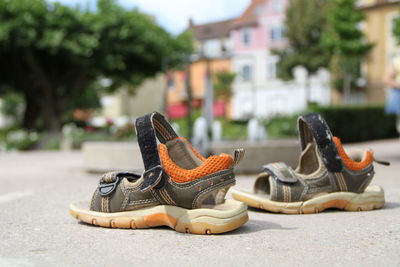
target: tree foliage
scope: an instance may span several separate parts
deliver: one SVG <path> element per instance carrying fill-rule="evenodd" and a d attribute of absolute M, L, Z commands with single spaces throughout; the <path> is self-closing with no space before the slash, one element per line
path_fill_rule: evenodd
<path fill-rule="evenodd" d="M 43 127 L 43 129 L 58 131 L 65 116 L 74 109 L 92 107 L 98 104 L 98 92 L 103 89 L 115 90 L 123 84 L 138 85 L 145 79 L 154 75 L 161 70 L 161 58 L 190 50 L 190 46 L 187 40 L 177 40 L 156 23 L 152 17 L 137 10 L 125 10 L 116 4 L 116 0 L 98 0 L 98 8 L 92 12 L 55 3 L 49 3 L 44 0 L 0 0 L 0 93 L 12 91 L 22 94 L 26 105 L 24 120 L 24 127 L 29 128 Z M 106 87 L 99 81 L 105 78 L 111 81 Z"/>
<path fill-rule="evenodd" d="M 393 34 L 396 38 L 397 44 L 399 44 L 400 46 L 400 16 L 396 16 L 398 17 L 394 18 L 393 23 L 393 28 L 392 30 Z"/>
<path fill-rule="evenodd" d="M 216 98 L 217 97 L 222 97 L 227 101 L 231 100 L 232 94 L 232 85 L 234 80 L 236 76 L 236 74 L 228 71 L 223 71 L 215 74 L 214 90 Z"/>
<path fill-rule="evenodd" d="M 362 13 L 356 7 L 357 0 L 334 0 L 331 5 L 327 17 L 328 25 L 324 35 L 323 36 L 323 42 L 326 47 L 330 49 L 333 53 L 337 53 L 344 56 L 358 56 L 356 57 L 364 56 L 372 47 L 372 45 L 365 42 L 363 33 L 360 27 L 360 23 L 363 21 L 364 17 Z"/>
<path fill-rule="evenodd" d="M 357 0 L 335 0 L 331 2 L 327 18 L 328 24 L 322 39 L 324 45 L 334 56 L 334 60 L 332 60 L 331 69 L 333 70 L 334 86 L 341 91 L 346 86 L 350 88 L 351 84 L 355 85 L 354 81 L 361 75 L 360 71 L 360 67 L 362 59 L 368 52 L 372 48 L 372 44 L 366 42 L 362 31 L 360 25 L 364 18 L 363 14 L 356 8 Z"/>
<path fill-rule="evenodd" d="M 285 80 L 293 79 L 292 71 L 297 66 L 302 66 L 307 69 L 309 75 L 316 73 L 322 67 L 328 66 L 330 56 L 326 49 L 321 44 L 321 36 L 326 24 L 327 1 L 321 0 L 296 0 L 290 2 L 286 10 L 285 26 L 286 30 L 285 34 L 288 40 L 288 45 L 284 50 L 274 51 L 280 58 L 278 65 L 278 76 Z"/>

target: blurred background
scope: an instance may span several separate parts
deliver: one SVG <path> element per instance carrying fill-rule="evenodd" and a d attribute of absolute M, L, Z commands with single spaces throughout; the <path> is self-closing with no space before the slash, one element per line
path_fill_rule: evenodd
<path fill-rule="evenodd" d="M 0 154 L 21 150 L 61 150 L 68 151 L 83 148 L 88 162 L 102 153 L 108 153 L 98 147 L 118 146 L 122 149 L 135 146 L 134 120 L 139 116 L 152 111 L 159 111 L 166 115 L 180 134 L 189 138 L 203 154 L 222 152 L 237 144 L 254 149 L 263 147 L 285 148 L 295 146 L 297 115 L 316 110 L 325 117 L 333 132 L 345 142 L 357 142 L 398 137 L 400 122 L 395 112 L 385 112 L 387 90 L 396 87 L 397 71 L 396 59 L 399 54 L 400 20 L 400 1 L 380 0 L 296 0 L 183 1 L 139 0 L 91 0 L 87 1 L 67 0 L 0 0 Z M 97 161 L 94 165 L 106 168 L 106 163 Z"/>
<path fill-rule="evenodd" d="M 0 266 L 189 266 L 280 266 L 284 265 L 327 266 L 400 266 L 400 182 L 400 0 L 78 0 L 0 0 Z M 100 173 L 118 170 L 143 171 L 143 165 L 134 127 L 137 117 L 155 111 L 163 113 L 181 135 L 189 139 L 203 155 L 226 153 L 232 154 L 235 148 L 245 148 L 245 157 L 235 169 L 237 189 L 251 192 L 255 178 L 265 164 L 279 161 L 296 168 L 300 152 L 296 126 L 298 116 L 310 112 L 320 112 L 326 119 L 334 135 L 339 136 L 347 149 L 372 149 L 378 159 L 391 161 L 391 167 L 374 165 L 376 175 L 372 181 L 385 189 L 385 209 L 362 213 L 332 211 L 316 215 L 289 217 L 250 210 L 250 221 L 231 235 L 199 237 L 177 234 L 162 227 L 148 231 L 133 231 L 87 227 L 67 214 L 70 202 L 89 200 L 99 181 Z"/>

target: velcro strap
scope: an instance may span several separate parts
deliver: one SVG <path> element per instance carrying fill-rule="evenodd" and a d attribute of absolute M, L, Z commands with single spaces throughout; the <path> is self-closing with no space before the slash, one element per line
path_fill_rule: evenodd
<path fill-rule="evenodd" d="M 307 144 L 315 140 L 323 162 L 328 171 L 333 172 L 341 172 L 343 169 L 343 164 L 341 159 L 338 153 L 335 143 L 334 143 L 332 134 L 326 122 L 322 116 L 318 113 L 311 113 L 306 115 L 299 117 L 298 122 L 298 127 L 300 139 L 302 150 L 306 148 Z"/>
<path fill-rule="evenodd" d="M 143 175 L 144 181 L 141 185 L 141 191 L 145 192 L 150 190 L 160 184 L 164 177 L 168 176 L 163 170 L 161 161 L 159 156 L 157 142 L 157 138 L 161 143 L 165 143 L 178 137 L 178 136 L 171 126 L 161 114 L 157 112 L 154 112 L 138 118 L 135 123 L 138 141 L 141 152 L 145 170 Z"/>
<path fill-rule="evenodd" d="M 120 181 L 124 178 L 130 179 L 131 180 L 135 180 L 140 179 L 141 175 L 131 172 L 108 172 L 101 177 L 99 185 L 99 194 L 104 197 L 109 195 L 114 192 L 118 185 Z"/>
<path fill-rule="evenodd" d="M 242 148 L 238 149 L 235 149 L 234 153 L 234 157 L 233 161 L 231 165 L 231 169 L 232 168 L 236 166 L 240 163 L 244 156 L 245 152 L 246 151 Z"/>
<path fill-rule="evenodd" d="M 283 183 L 287 183 L 292 184 L 296 183 L 298 180 L 297 176 L 292 168 L 288 166 L 284 163 L 283 162 L 279 162 L 277 163 L 273 163 L 263 166 L 263 170 L 270 175 L 275 179 Z"/>
<path fill-rule="evenodd" d="M 155 186 L 158 185 L 163 177 L 164 174 L 165 176 L 163 169 L 161 165 L 159 165 L 147 170 L 143 173 L 144 182 L 141 185 L 141 190 L 143 191 L 147 191 L 151 189 Z"/>

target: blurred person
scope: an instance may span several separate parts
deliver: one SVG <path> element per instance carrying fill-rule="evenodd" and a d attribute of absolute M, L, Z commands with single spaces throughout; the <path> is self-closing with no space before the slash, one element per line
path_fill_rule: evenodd
<path fill-rule="evenodd" d="M 390 68 L 388 72 L 385 77 L 384 82 L 390 89 L 389 94 L 387 99 L 386 110 L 386 114 L 396 114 L 396 127 L 399 134 L 400 132 L 400 56 L 396 56 L 393 60 Z"/>

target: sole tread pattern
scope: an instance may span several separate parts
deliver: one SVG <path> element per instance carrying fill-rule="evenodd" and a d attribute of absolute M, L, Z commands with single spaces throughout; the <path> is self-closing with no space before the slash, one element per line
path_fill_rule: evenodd
<path fill-rule="evenodd" d="M 169 214 L 153 214 L 145 216 L 132 218 L 126 217 L 115 217 L 97 216 L 87 213 L 83 213 L 70 208 L 70 212 L 72 216 L 88 224 L 109 228 L 119 228 L 142 229 L 161 226 L 167 226 L 181 233 L 204 234 L 209 235 L 214 234 L 218 234 L 235 230 L 248 221 L 248 216 L 246 211 L 243 215 L 235 219 L 224 224 L 211 224 L 206 222 L 196 221 L 188 223 L 183 223 Z"/>
<path fill-rule="evenodd" d="M 381 208 L 383 207 L 385 202 L 383 192 L 382 190 L 382 195 L 379 197 L 372 200 L 367 198 L 360 202 L 359 196 L 363 193 L 357 195 L 352 199 L 349 200 L 345 199 L 329 199 L 325 201 L 316 201 L 316 199 L 312 199 L 308 201 L 303 202 L 289 203 L 270 201 L 269 200 L 263 201 L 256 197 L 252 197 L 250 194 L 234 192 L 232 194 L 234 198 L 247 204 L 248 206 L 276 213 L 291 214 L 313 214 L 321 212 L 328 209 L 338 209 L 346 211 L 368 211 Z"/>

